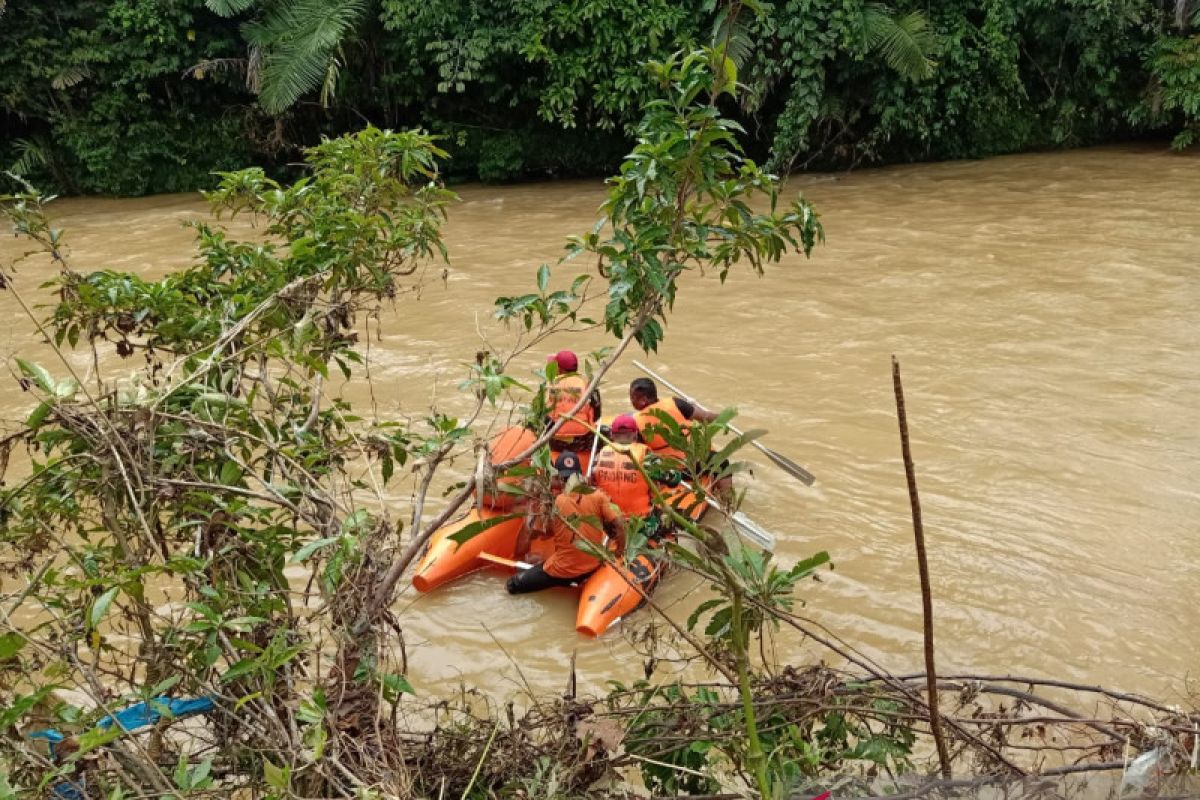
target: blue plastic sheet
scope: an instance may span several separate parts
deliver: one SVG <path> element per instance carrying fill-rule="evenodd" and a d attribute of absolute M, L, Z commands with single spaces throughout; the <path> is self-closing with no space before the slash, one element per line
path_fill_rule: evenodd
<path fill-rule="evenodd" d="M 165 716 L 162 710 L 166 710 L 170 718 L 179 718 L 211 712 L 215 707 L 214 701 L 207 697 L 183 699 L 175 699 L 161 696 L 150 702 L 140 702 L 99 720 L 96 729 L 109 729 L 115 724 L 127 733 L 155 724 Z M 84 785 L 81 780 L 62 780 L 51 787 L 51 795 L 59 800 L 84 800 Z M 48 743 L 51 760 L 57 760 L 56 746 L 66 738 L 64 734 L 54 729 L 47 729 L 27 734 L 30 739 L 45 739 Z"/>

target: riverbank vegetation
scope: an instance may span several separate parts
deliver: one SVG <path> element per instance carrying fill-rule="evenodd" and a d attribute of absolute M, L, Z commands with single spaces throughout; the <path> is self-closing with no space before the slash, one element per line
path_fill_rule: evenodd
<path fill-rule="evenodd" d="M 216 219 L 197 223 L 195 265 L 155 280 L 108 271 L 81 275 L 33 186 L 5 198 L 3 212 L 41 261 L 6 264 L 2 282 L 56 354 L 54 363 L 17 362 L 31 409 L 25 424 L 2 440 L 6 482 L 0 494 L 0 697 L 0 798 L 38 791 L 70 797 L 210 796 L 244 790 L 247 796 L 505 798 L 666 795 L 808 797 L 823 790 L 914 797 L 949 788 L 1121 769 L 1139 749 L 1152 753 L 1141 785 L 1160 785 L 1194 764 L 1196 712 L 1093 688 L 1009 678 L 943 676 L 944 710 L 924 694 L 924 676 L 893 676 L 796 612 L 796 595 L 819 596 L 811 579 L 830 562 L 824 552 L 787 567 L 729 537 L 719 517 L 707 528 L 681 520 L 683 545 L 668 547 L 673 563 L 704 578 L 713 593 L 687 621 L 648 613 L 633 643 L 646 655 L 642 676 L 618 680 L 604 698 L 580 697 L 571 665 L 563 664 L 564 697 L 497 706 L 468 686 L 455 697 L 416 698 L 406 676 L 402 617 L 392 608 L 399 583 L 423 545 L 490 477 L 450 486 L 437 515 L 425 509 L 452 460 L 487 463 L 474 431 L 495 408 L 532 402 L 509 368 L 517 356 L 558 333 L 603 327 L 612 344 L 589 359 L 591 387 L 634 345 L 652 352 L 664 338 L 681 277 L 691 271 L 763 270 L 790 252 L 809 253 L 823 238 L 817 213 L 804 199 L 781 200 L 777 179 L 742 154 L 739 125 L 722 114 L 742 71 L 730 53 L 742 31 L 731 17 L 712 48 L 678 52 L 647 66 L 645 109 L 594 229 L 571 239 L 559 265 L 539 268 L 531 292 L 499 298 L 493 311 L 515 329 L 511 348 L 481 350 L 463 377 L 473 410 L 460 419 L 436 411 L 409 426 L 370 416 L 339 397 L 331 373 L 371 381 L 364 346 L 375 315 L 408 310 L 426 273 L 439 274 L 446 257 L 439 230 L 455 199 L 442 180 L 443 150 L 429 134 L 368 129 L 308 149 L 303 178 L 278 182 L 259 168 L 223 173 L 210 199 Z M 777 663 L 770 642 L 778 628 L 797 632 L 834 652 L 850 671 Z M 745 443 L 711 455 L 706 443 L 728 431 L 730 411 L 685 439 L 668 427 L 661 433 L 686 453 L 680 466 L 694 476 Z M 46 320 L 30 304 L 35 263 L 53 264 L 56 303 Z M 940 778 L 930 779 L 929 725 L 941 718 L 948 755 Z M 224 215 L 253 215 L 263 238 L 237 240 L 219 224 Z M 109 717 L 128 707 L 148 723 L 129 735 Z M 177 720 L 173 698 L 204 701 L 203 714 Z M 29 737 L 49 727 L 64 733 L 50 750 Z M 544 467 L 549 430 L 525 455 Z M 92 370 L 80 375 L 68 353 L 89 354 Z M 1046 686 L 1075 693 L 1067 702 L 1038 694 Z M 668 666 L 695 661 L 691 674 Z"/>
<path fill-rule="evenodd" d="M 421 126 L 442 137 L 450 179 L 490 179 L 610 173 L 628 150 L 644 105 L 657 91 L 639 64 L 704 42 L 725 30 L 742 93 L 723 102 L 722 111 L 743 124 L 750 153 L 776 169 L 837 169 L 875 163 L 977 157 L 1032 149 L 1068 147 L 1162 133 L 1182 148 L 1196 140 L 1200 115 L 1200 4 L 1190 0 L 1143 0 L 1047 2 L 804 0 L 747 3 L 743 14 L 717 2 L 610 0 L 427 3 L 419 0 L 78 0 L 67 4 L 0 4 L 0 166 L 62 192 L 130 195 L 214 187 L 212 173 L 256 162 L 273 176 L 294 175 L 304 147 L 370 123 L 388 128 Z"/>

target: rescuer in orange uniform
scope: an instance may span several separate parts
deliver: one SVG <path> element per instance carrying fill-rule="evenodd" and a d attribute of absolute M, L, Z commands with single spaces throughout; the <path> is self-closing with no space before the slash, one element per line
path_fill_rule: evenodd
<path fill-rule="evenodd" d="M 570 413 L 578 403 L 587 387 L 587 380 L 578 373 L 578 359 L 574 351 L 562 350 L 549 359 L 556 363 L 558 374 L 554 381 L 547 386 L 546 399 L 548 409 L 547 426 L 553 425 L 565 416 L 566 420 L 553 437 L 551 443 L 552 449 L 558 451 L 588 452 L 593 444 L 593 429 L 601 414 L 601 401 L 598 391 L 594 391 L 589 395 L 587 403 L 574 414 Z"/>
<path fill-rule="evenodd" d="M 663 412 L 677 423 L 686 436 L 694 421 L 713 422 L 717 415 L 696 404 L 676 397 L 660 401 L 656 384 L 650 378 L 638 378 L 631 382 L 629 392 L 630 402 L 636 411 L 634 418 L 642 440 L 654 454 L 662 458 L 685 459 L 685 453 L 669 445 L 659 433 L 649 431 L 654 426 L 662 426 L 663 422 L 654 412 Z M 712 488 L 714 492 L 726 497 L 732 494 L 732 476 L 727 476 L 717 481 Z"/>
<path fill-rule="evenodd" d="M 647 432 L 651 426 L 662 425 L 662 421 L 652 412 L 657 411 L 664 412 L 677 422 L 685 433 L 691 426 L 693 420 L 711 422 L 716 419 L 716 415 L 699 406 L 680 398 L 673 397 L 666 400 L 659 400 L 656 384 L 650 378 L 638 378 L 631 382 L 629 392 L 630 402 L 636 412 L 634 418 L 642 439 L 652 451 L 663 457 L 684 458 L 683 452 L 668 445 L 660 434 Z"/>
<path fill-rule="evenodd" d="M 643 463 L 649 451 L 646 445 L 638 441 L 639 435 L 637 424 L 631 415 L 623 414 L 614 419 L 611 426 L 612 443 L 600 449 L 591 468 L 591 479 L 594 486 L 608 495 L 626 516 L 648 517 L 653 510 L 653 490 L 636 466 Z"/>
<path fill-rule="evenodd" d="M 537 531 L 553 539 L 553 549 L 545 561 L 513 575 L 505 585 L 510 595 L 533 592 L 554 586 L 566 586 L 580 581 L 600 566 L 600 560 L 575 546 L 582 540 L 602 547 L 606 529 L 616 543 L 618 556 L 623 552 L 626 531 L 624 517 L 605 492 L 587 486 L 582 475 L 580 459 L 574 452 L 562 452 L 555 463 L 555 472 L 552 477 L 553 507 L 549 514 L 531 513 L 517 543 L 516 556 L 520 558 L 528 553 L 531 531 Z M 529 554 L 530 561 L 536 559 L 535 555 Z"/>

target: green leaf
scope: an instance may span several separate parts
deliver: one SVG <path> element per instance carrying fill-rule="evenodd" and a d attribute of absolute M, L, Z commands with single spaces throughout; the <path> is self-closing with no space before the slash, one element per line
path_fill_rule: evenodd
<path fill-rule="evenodd" d="M 380 676 L 380 680 L 385 690 L 385 697 L 391 702 L 395 702 L 401 694 L 416 695 L 415 691 L 405 676 L 397 673 L 385 673 Z"/>
<path fill-rule="evenodd" d="M 303 739 L 304 744 L 313 750 L 313 761 L 318 761 L 322 758 L 328 738 L 328 732 L 323 724 L 316 724 L 309 727 L 304 731 Z"/>
<path fill-rule="evenodd" d="M 239 483 L 243 474 L 242 470 L 236 462 L 232 461 L 226 461 L 221 468 L 219 480 L 221 484 L 228 486 L 232 486 Z"/>
<path fill-rule="evenodd" d="M 797 563 L 790 572 L 797 577 L 802 576 L 813 571 L 817 568 L 831 561 L 830 557 L 827 551 L 821 551 L 809 558 Z"/>
<path fill-rule="evenodd" d="M 280 792 L 287 792 L 290 782 L 290 769 L 285 767 L 278 767 L 268 759 L 264 759 L 263 763 L 264 777 L 268 785 Z"/>
<path fill-rule="evenodd" d="M 223 623 L 223 627 L 231 630 L 242 631 L 250 630 L 255 626 L 266 622 L 266 618 L 255 616 L 243 616 L 227 620 Z"/>
<path fill-rule="evenodd" d="M 198 765 L 193 769 L 190 775 L 190 788 L 197 789 L 206 788 L 209 783 L 209 776 L 211 772 L 212 764 L 212 757 L 207 757 Z"/>
<path fill-rule="evenodd" d="M 727 56 L 724 60 L 723 66 L 725 83 L 722 88 L 726 92 L 733 96 L 736 92 L 736 88 L 738 76 L 738 70 L 733 58 Z"/>
<path fill-rule="evenodd" d="M 289 563 L 302 563 L 318 550 L 336 542 L 342 537 L 338 536 L 331 536 L 322 538 L 311 542 L 305 545 L 293 554 L 289 560 Z"/>
<path fill-rule="evenodd" d="M 218 622 L 220 618 L 219 614 L 209 606 L 203 603 L 195 602 L 188 602 L 186 607 L 196 612 L 210 622 Z"/>
<path fill-rule="evenodd" d="M 26 377 L 30 379 L 41 389 L 48 394 L 54 394 L 56 384 L 48 371 L 40 365 L 17 357 L 16 361 L 21 371 Z"/>
<path fill-rule="evenodd" d="M 67 377 L 55 384 L 54 395 L 60 399 L 71 399 L 79 390 L 79 383 L 72 377 Z"/>
<path fill-rule="evenodd" d="M 6 661 L 11 659 L 26 645 L 26 638 L 19 633 L 11 632 L 0 636 L 0 662 Z"/>
<path fill-rule="evenodd" d="M 181 753 L 172 776 L 175 786 L 180 789 L 187 790 L 191 787 L 189 779 L 189 771 L 187 757 L 185 753 Z"/>
<path fill-rule="evenodd" d="M 120 587 L 113 587 L 105 592 L 94 601 L 89 618 L 89 627 L 94 629 L 103 618 L 120 590 Z"/>
<path fill-rule="evenodd" d="M 687 620 L 686 628 L 693 631 L 701 616 L 707 611 L 717 607 L 726 602 L 723 598 L 714 598 L 701 603 L 692 613 Z"/>
<path fill-rule="evenodd" d="M 542 264 L 539 269 L 537 275 L 537 283 L 539 290 L 544 293 L 548 288 L 551 271 L 548 264 Z"/>
<path fill-rule="evenodd" d="M 460 545 L 489 529 L 497 525 L 522 517 L 522 513 L 512 513 L 487 519 L 478 520 L 469 524 L 452 534 L 448 538 Z"/>
<path fill-rule="evenodd" d="M 248 658 L 238 661 L 233 665 L 219 677 L 222 682 L 228 682 L 248 673 L 260 666 L 258 659 Z"/>
<path fill-rule="evenodd" d="M 79 746 L 77 757 L 110 743 L 123 735 L 124 731 L 120 725 L 113 725 L 107 728 L 96 728 L 79 735 L 77 739 Z"/>
<path fill-rule="evenodd" d="M 725 635 L 730 632 L 732 624 L 732 608 L 727 606 L 714 613 L 704 631 L 705 635 L 711 637 L 720 637 Z"/>
<path fill-rule="evenodd" d="M 5 773 L 0 773 L 0 800 L 15 800 L 22 795 L 18 794 L 17 789 L 21 788 L 20 784 L 15 788 L 10 784 Z M 0 10 L 4 6 L 0 4 Z"/>
<path fill-rule="evenodd" d="M 235 705 L 233 711 L 236 713 L 246 704 L 262 696 L 262 691 L 254 692 L 239 698 Z"/>
<path fill-rule="evenodd" d="M 53 408 L 53 406 L 46 402 L 41 402 L 35 409 L 27 419 L 26 424 L 29 428 L 36 428 L 40 426 L 49 415 Z"/>
<path fill-rule="evenodd" d="M 147 694 L 156 697 L 166 693 L 170 689 L 180 682 L 182 676 L 177 675 L 165 679 L 154 686 Z"/>
<path fill-rule="evenodd" d="M 229 17 L 246 10 L 254 5 L 257 0 L 206 0 L 205 4 L 210 10 L 219 15 L 225 17 Z"/>
<path fill-rule="evenodd" d="M 0 730 L 4 730 L 20 721 L 22 717 L 59 687 L 54 685 L 49 685 L 41 688 L 29 695 L 16 695 L 6 707 L 0 706 Z"/>

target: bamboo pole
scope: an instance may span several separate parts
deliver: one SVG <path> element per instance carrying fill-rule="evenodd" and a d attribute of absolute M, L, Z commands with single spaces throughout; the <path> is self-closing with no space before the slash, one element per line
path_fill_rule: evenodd
<path fill-rule="evenodd" d="M 911 508 L 922 597 L 924 653 L 927 681 L 928 703 L 931 731 L 935 741 L 943 778 L 947 780 L 951 779 L 950 759 L 942 731 L 939 707 L 937 679 L 935 670 L 931 591 L 920 505 L 911 450 L 898 360 L 892 355 L 892 371 L 895 397 L 904 464 Z"/>

